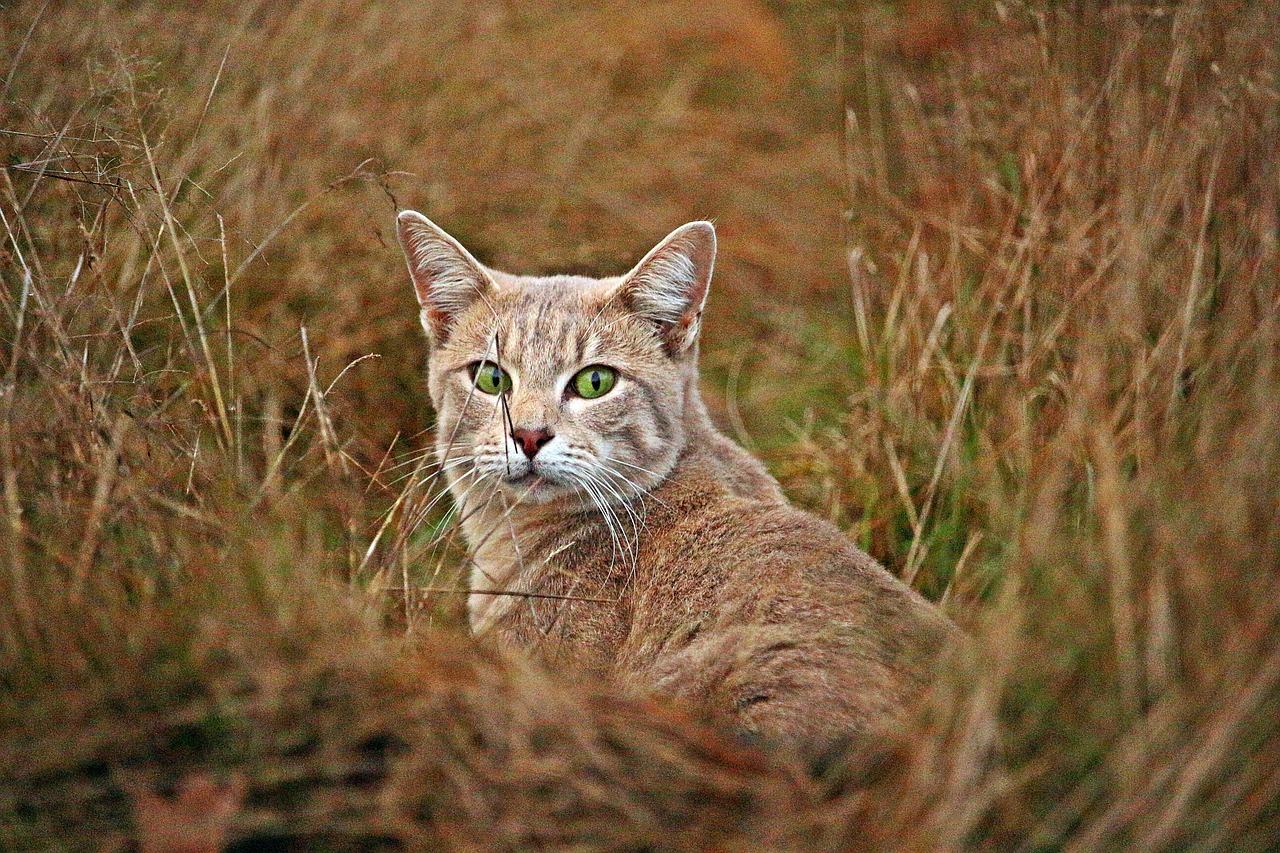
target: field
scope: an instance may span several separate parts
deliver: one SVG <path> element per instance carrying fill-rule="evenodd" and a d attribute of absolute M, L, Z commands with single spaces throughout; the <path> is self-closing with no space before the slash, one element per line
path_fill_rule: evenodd
<path fill-rule="evenodd" d="M 1280 4 L 1263 0 L 1184 2 L 662 2 L 325 0 L 79 3 L 51 0 L 0 7 L 0 280 L 0 849 L 53 851 L 486 850 L 1268 851 L 1280 848 Z M 464 633 L 460 548 L 430 466 L 431 426 L 417 309 L 391 227 L 398 208 L 423 210 L 492 266 L 517 272 L 620 273 L 677 224 L 709 217 L 721 238 L 702 351 L 704 390 L 720 425 L 767 461 L 794 501 L 828 518 L 952 615 L 973 641 L 890 744 L 811 768 L 723 738 L 677 708 L 623 699 L 475 643 Z"/>

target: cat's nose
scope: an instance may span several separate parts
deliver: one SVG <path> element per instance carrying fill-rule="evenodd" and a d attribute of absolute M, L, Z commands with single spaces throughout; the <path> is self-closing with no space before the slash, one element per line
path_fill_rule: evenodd
<path fill-rule="evenodd" d="M 548 443 L 554 436 L 550 429 L 544 428 L 518 428 L 513 430 L 512 436 L 523 452 L 528 458 L 532 459 L 542 447 Z"/>

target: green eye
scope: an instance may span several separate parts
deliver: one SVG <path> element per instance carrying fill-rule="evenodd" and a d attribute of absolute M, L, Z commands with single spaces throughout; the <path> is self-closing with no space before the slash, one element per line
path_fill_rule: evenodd
<path fill-rule="evenodd" d="M 607 366 L 595 365 L 586 368 L 576 374 L 571 383 L 574 390 L 579 396 L 588 399 L 598 398 L 609 392 L 614 386 L 616 382 L 616 372 Z"/>
<path fill-rule="evenodd" d="M 487 361 L 483 361 L 473 366 L 473 380 L 476 388 L 485 393 L 494 395 L 507 392 L 511 389 L 512 385 L 510 377 L 494 363 Z"/>

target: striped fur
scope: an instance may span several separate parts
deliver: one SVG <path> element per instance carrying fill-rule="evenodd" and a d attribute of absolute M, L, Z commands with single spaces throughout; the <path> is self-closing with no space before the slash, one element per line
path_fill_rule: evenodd
<path fill-rule="evenodd" d="M 401 215 L 401 238 L 427 324 L 430 346 L 429 391 L 438 416 L 437 453 L 473 557 L 471 616 L 474 630 L 533 652 L 553 667 L 613 680 L 628 691 L 678 696 L 736 729 L 810 750 L 896 719 L 927 679 L 933 660 L 953 632 L 946 618 L 826 523 L 791 507 L 761 464 L 714 429 L 698 392 L 697 334 L 716 249 L 710 223 L 692 223 L 674 231 L 625 276 L 597 279 L 573 276 L 521 277 L 483 268 L 448 235 L 415 212 Z M 617 371 L 616 387 L 598 399 L 583 399 L 569 387 L 574 374 L 595 364 Z M 485 395 L 474 384 L 472 366 L 487 360 L 512 377 L 509 393 Z M 523 452 L 517 434 L 552 436 L 532 457 Z"/>

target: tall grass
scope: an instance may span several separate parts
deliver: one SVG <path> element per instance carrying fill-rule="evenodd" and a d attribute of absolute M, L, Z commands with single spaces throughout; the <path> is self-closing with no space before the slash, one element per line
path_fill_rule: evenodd
<path fill-rule="evenodd" d="M 184 831 L 205 849 L 514 849 L 529 845 L 658 849 L 1267 850 L 1280 835 L 1280 588 L 1280 303 L 1279 12 L 1268 3 L 871 5 L 854 9 L 726 4 L 505 4 L 463 11 L 441 4 L 306 1 L 238 6 L 19 4 L 4 10 L 1 365 L 0 838 L 9 849 L 168 849 Z M 717 410 L 743 440 L 763 449 L 795 498 L 833 519 L 962 622 L 974 639 L 897 744 L 810 781 L 663 708 L 618 700 L 600 686 L 572 685 L 447 632 L 463 598 L 445 593 L 461 565 L 421 450 L 430 446 L 416 314 L 388 226 L 397 204 L 427 209 L 488 260 L 512 268 L 617 271 L 678 220 L 714 215 L 724 237 L 703 368 Z"/>
<path fill-rule="evenodd" d="M 954 46 L 944 54 L 912 58 L 889 46 L 871 18 L 853 20 L 847 150 L 853 198 L 850 260 L 858 383 L 843 423 L 794 448 L 795 461 L 836 516 L 847 518 L 910 579 L 947 599 L 957 617 L 974 626 L 979 660 L 940 707 L 929 739 L 914 738 L 907 765 L 893 784 L 884 843 L 912 849 L 1269 849 L 1279 836 L 1276 709 L 1280 694 L 1276 569 L 1280 566 L 1280 296 L 1277 261 L 1280 115 L 1276 45 L 1280 15 L 1266 4 L 1184 4 L 1177 8 L 1004 6 L 996 19 L 951 19 Z"/>

